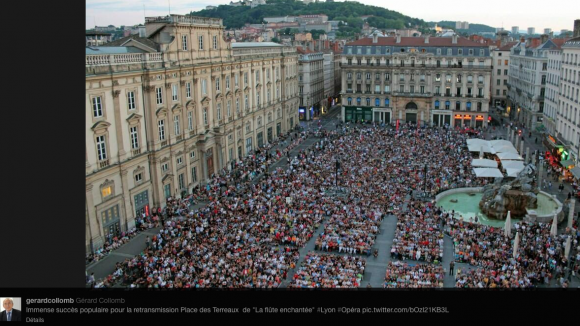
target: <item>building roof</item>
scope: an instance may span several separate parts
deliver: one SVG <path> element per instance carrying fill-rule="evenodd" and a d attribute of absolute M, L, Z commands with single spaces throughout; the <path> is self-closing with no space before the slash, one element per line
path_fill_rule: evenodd
<path fill-rule="evenodd" d="M 90 47 L 86 47 L 86 55 L 112 54 L 138 53 L 144 53 L 146 52 L 138 48 L 131 46 L 126 47 L 118 46 L 100 46 L 96 47 L 92 46 Z"/>
<path fill-rule="evenodd" d="M 566 40 L 564 45 L 567 46 L 571 46 L 575 47 L 580 46 L 580 37 L 576 37 L 574 38 L 573 38 Z"/>
<path fill-rule="evenodd" d="M 425 37 L 401 37 L 400 43 L 396 43 L 396 37 L 384 37 L 382 38 L 378 38 L 378 43 L 372 43 L 372 38 L 364 38 L 345 44 L 348 46 L 358 45 L 365 46 L 386 46 L 384 45 L 393 46 L 410 46 L 433 47 L 441 46 L 452 47 L 462 47 L 466 46 L 479 47 L 488 47 L 484 44 L 482 44 L 460 37 L 457 38 L 457 44 L 452 44 L 452 38 L 448 37 L 429 37 L 429 43 L 425 43 Z"/>
<path fill-rule="evenodd" d="M 283 47 L 283 45 L 273 42 L 237 42 L 231 44 L 232 48 L 236 48 L 253 47 Z"/>
<path fill-rule="evenodd" d="M 86 36 L 96 36 L 100 35 L 109 36 L 113 34 L 104 32 L 97 31 L 88 31 L 90 32 L 86 32 Z"/>
<path fill-rule="evenodd" d="M 511 51 L 509 50 L 519 42 L 509 42 L 495 50 L 502 51 Z"/>
<path fill-rule="evenodd" d="M 128 42 L 128 41 L 133 40 L 153 49 L 158 50 L 159 48 L 158 44 L 155 42 L 146 37 L 141 37 L 137 34 L 133 34 L 135 35 L 130 35 L 108 43 L 101 45 L 104 46 L 121 46 Z"/>

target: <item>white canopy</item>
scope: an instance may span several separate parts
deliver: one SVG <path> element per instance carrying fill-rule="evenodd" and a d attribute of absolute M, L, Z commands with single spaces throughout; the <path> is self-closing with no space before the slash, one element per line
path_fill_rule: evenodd
<path fill-rule="evenodd" d="M 494 149 L 487 145 L 475 144 L 468 144 L 468 150 L 471 152 L 480 152 L 482 149 L 483 147 L 483 152 L 486 153 L 490 153 L 494 154 L 496 153 Z"/>
<path fill-rule="evenodd" d="M 507 140 L 490 140 L 492 141 L 488 141 L 491 146 L 495 148 L 497 148 L 502 146 L 511 145 L 513 146 L 511 142 Z"/>
<path fill-rule="evenodd" d="M 519 169 L 519 171 L 523 170 L 525 166 L 524 165 L 523 161 L 507 160 L 501 160 L 501 163 L 504 169 Z"/>
<path fill-rule="evenodd" d="M 509 152 L 501 152 L 503 153 L 498 153 L 496 154 L 500 160 L 518 160 L 523 161 L 523 158 L 518 154 L 513 153 Z"/>
<path fill-rule="evenodd" d="M 476 177 L 497 177 L 502 178 L 504 177 L 500 170 L 496 168 L 473 168 L 474 172 L 476 175 Z"/>
<path fill-rule="evenodd" d="M 475 138 L 473 139 L 467 139 L 466 141 L 467 145 L 475 145 L 482 146 L 480 145 L 490 146 L 489 141 L 482 139 Z"/>
<path fill-rule="evenodd" d="M 518 154 L 518 152 L 514 147 L 513 145 L 504 145 L 497 147 L 493 147 L 494 151 L 498 153 L 513 153 Z"/>
<path fill-rule="evenodd" d="M 494 160 L 488 159 L 473 159 L 471 163 L 472 166 L 475 167 L 487 167 L 496 168 L 498 167 L 498 163 Z"/>

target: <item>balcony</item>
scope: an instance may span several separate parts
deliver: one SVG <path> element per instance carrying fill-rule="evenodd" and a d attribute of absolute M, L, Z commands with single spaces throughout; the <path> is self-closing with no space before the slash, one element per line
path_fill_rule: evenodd
<path fill-rule="evenodd" d="M 424 97 L 424 98 L 434 96 L 430 93 L 420 93 L 402 92 L 394 92 L 392 93 L 394 96 L 409 97 Z"/>
<path fill-rule="evenodd" d="M 477 98 L 484 98 L 484 95 L 477 95 Z"/>
<path fill-rule="evenodd" d="M 346 93 L 353 93 L 353 90 L 352 89 L 348 89 L 347 88 Z"/>
<path fill-rule="evenodd" d="M 190 138 L 191 137 L 196 135 L 196 131 L 195 130 L 191 130 L 189 133 Z"/>
<path fill-rule="evenodd" d="M 104 159 L 106 160 L 102 160 L 98 162 L 99 168 L 101 169 L 109 166 L 109 159 Z"/>
<path fill-rule="evenodd" d="M 141 149 L 139 148 L 135 149 L 132 149 L 132 156 L 136 156 L 140 154 L 141 154 Z"/>
<path fill-rule="evenodd" d="M 177 136 L 176 137 L 176 142 L 178 142 L 182 140 L 183 140 L 183 135 L 179 135 Z"/>
<path fill-rule="evenodd" d="M 161 142 L 161 147 L 164 147 L 168 145 L 168 141 L 166 140 L 162 141 Z"/>

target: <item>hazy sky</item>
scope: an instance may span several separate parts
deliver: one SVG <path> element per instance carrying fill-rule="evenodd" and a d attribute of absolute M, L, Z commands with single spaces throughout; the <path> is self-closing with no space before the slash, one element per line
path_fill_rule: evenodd
<path fill-rule="evenodd" d="M 536 33 L 542 32 L 545 27 L 558 32 L 562 29 L 573 30 L 573 19 L 580 19 L 580 5 L 577 0 L 557 0 L 549 1 L 529 0 L 525 1 L 487 0 L 483 2 L 471 2 L 464 0 L 446 0 L 442 1 L 424 0 L 404 1 L 360 0 L 361 3 L 385 7 L 409 16 L 430 21 L 448 20 L 453 21 L 465 21 L 484 24 L 494 27 L 503 27 L 509 30 L 513 26 L 519 26 L 520 30 L 524 30 L 528 27 L 536 27 Z M 100 26 L 115 25 L 133 25 L 145 22 L 143 17 L 167 15 L 170 9 L 172 14 L 184 14 L 202 9 L 209 5 L 229 4 L 230 0 L 97 0 L 86 0 L 86 29 L 92 28 L 96 25 Z"/>

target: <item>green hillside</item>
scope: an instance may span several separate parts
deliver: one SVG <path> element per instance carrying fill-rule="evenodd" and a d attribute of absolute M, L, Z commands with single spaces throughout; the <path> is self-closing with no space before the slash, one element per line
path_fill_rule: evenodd
<path fill-rule="evenodd" d="M 411 26 L 413 27 L 417 26 L 421 29 L 427 28 L 427 23 L 421 19 L 414 18 L 380 7 L 367 5 L 355 2 L 320 2 L 307 5 L 300 1 L 290 0 L 267 0 L 267 5 L 258 6 L 254 8 L 244 6 L 240 7 L 235 7 L 227 5 L 219 5 L 217 9 L 203 10 L 189 13 L 194 16 L 222 18 L 226 28 L 241 28 L 245 23 L 258 24 L 262 23 L 264 17 L 296 16 L 300 15 L 317 14 L 323 14 L 327 15 L 329 20 L 338 20 L 346 22 L 346 24 L 340 24 L 338 36 L 348 36 L 358 32 L 359 34 L 363 24 L 363 20 L 359 16 L 368 15 L 374 15 L 367 20 L 370 25 L 381 29 L 386 28 L 403 28 Z"/>
<path fill-rule="evenodd" d="M 495 28 L 487 25 L 481 24 L 473 24 L 469 23 L 469 29 L 459 29 L 456 31 L 469 34 L 475 34 L 488 32 L 495 33 Z M 439 21 L 441 22 L 437 22 L 438 26 L 454 29 L 455 31 L 455 25 L 456 27 L 455 21 Z M 435 21 L 430 24 L 435 25 Z"/>

